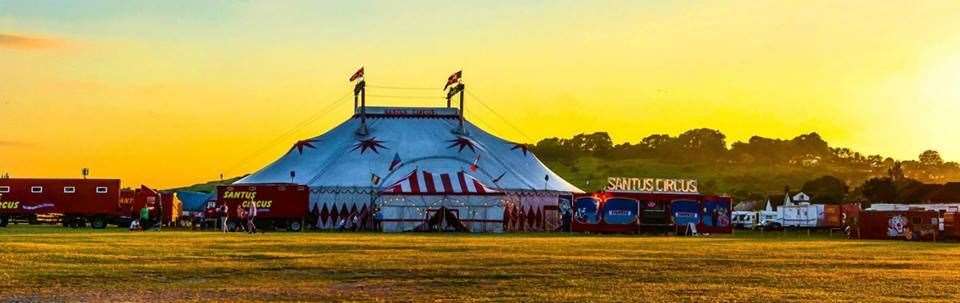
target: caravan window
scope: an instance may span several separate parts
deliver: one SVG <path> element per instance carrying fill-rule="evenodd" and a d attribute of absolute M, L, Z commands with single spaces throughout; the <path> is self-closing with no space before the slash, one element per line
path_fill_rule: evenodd
<path fill-rule="evenodd" d="M 10 187 L 8 186 L 0 186 L 0 193 L 9 193 L 10 191 Z"/>

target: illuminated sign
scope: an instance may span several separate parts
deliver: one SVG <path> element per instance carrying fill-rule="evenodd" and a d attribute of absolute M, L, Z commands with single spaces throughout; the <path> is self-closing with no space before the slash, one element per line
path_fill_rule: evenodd
<path fill-rule="evenodd" d="M 614 177 L 609 177 L 606 191 L 627 192 L 656 193 L 698 193 L 698 187 L 697 180 L 687 179 L 677 179 L 645 178 Z"/>

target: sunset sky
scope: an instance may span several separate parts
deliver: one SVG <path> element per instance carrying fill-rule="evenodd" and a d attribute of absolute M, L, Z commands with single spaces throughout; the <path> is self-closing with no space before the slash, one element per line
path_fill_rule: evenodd
<path fill-rule="evenodd" d="M 542 138 L 605 130 L 618 142 L 636 141 L 654 132 L 675 135 L 690 128 L 713 127 L 727 134 L 729 143 L 754 135 L 787 138 L 816 130 L 832 145 L 911 160 L 925 149 L 937 149 L 948 161 L 960 158 L 960 1 L 329 1 L 0 1 L 0 171 L 19 177 L 79 177 L 80 167 L 90 167 L 94 177 L 122 178 L 126 186 L 145 184 L 162 188 L 189 184 L 254 171 L 280 156 L 297 140 L 317 135 L 348 118 L 353 102 L 345 97 L 351 88 L 347 78 L 358 66 L 365 65 L 370 86 L 437 87 L 436 91 L 369 89 L 371 105 L 442 106 L 441 88 L 448 74 L 462 68 L 468 89 L 467 116 L 478 125 L 510 140 L 533 143 Z"/>

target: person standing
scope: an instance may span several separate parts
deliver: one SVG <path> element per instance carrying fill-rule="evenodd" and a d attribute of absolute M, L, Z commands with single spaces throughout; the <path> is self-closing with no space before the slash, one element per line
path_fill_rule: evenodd
<path fill-rule="evenodd" d="M 247 212 L 247 220 L 248 232 L 252 234 L 256 233 L 256 230 L 255 219 L 257 215 L 258 210 L 255 202 L 251 201 L 250 204 L 249 209 Z"/>
<path fill-rule="evenodd" d="M 236 210 L 237 219 L 236 217 L 237 227 L 237 232 L 241 229 L 246 229 L 245 225 L 244 223 L 247 217 L 246 211 L 245 211 L 243 206 L 241 205 L 237 205 Z"/>
<path fill-rule="evenodd" d="M 140 210 L 140 229 L 143 230 L 147 229 L 149 222 L 149 209 L 145 204 Z"/>
<path fill-rule="evenodd" d="M 217 208 L 217 210 L 222 230 L 224 233 L 228 232 L 228 225 L 229 213 L 227 205 L 225 203 L 221 205 Z"/>
<path fill-rule="evenodd" d="M 352 231 L 356 231 L 360 229 L 359 219 L 359 215 L 355 214 L 354 214 L 351 219 L 351 229 Z"/>

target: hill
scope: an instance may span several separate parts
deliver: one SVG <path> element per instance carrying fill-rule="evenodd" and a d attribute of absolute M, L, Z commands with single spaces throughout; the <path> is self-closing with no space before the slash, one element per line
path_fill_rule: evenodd
<path fill-rule="evenodd" d="M 547 138 L 530 147 L 541 160 L 565 179 L 587 191 L 596 191 L 605 187 L 607 176 L 641 177 L 688 178 L 699 180 L 700 192 L 731 195 L 738 199 L 762 199 L 768 195 L 784 193 L 785 188 L 800 189 L 809 185 L 808 181 L 823 177 L 843 183 L 839 198 L 863 199 L 860 188 L 869 180 L 876 178 L 889 178 L 890 186 L 910 186 L 920 183 L 940 184 L 960 180 L 960 164 L 943 160 L 937 151 L 927 150 L 915 160 L 902 161 L 879 155 L 865 155 L 847 148 L 832 147 L 816 133 L 804 134 L 788 140 L 767 138 L 755 136 L 744 142 L 737 142 L 727 145 L 725 134 L 713 129 L 695 129 L 673 136 L 662 134 L 651 135 L 636 143 L 627 142 L 615 145 L 606 132 L 576 135 L 570 138 Z"/>
<path fill-rule="evenodd" d="M 807 181 L 825 175 L 835 176 L 852 184 L 861 184 L 872 175 L 861 172 L 847 170 L 840 167 L 806 167 L 791 165 L 746 166 L 733 163 L 696 163 L 684 164 L 664 162 L 656 159 L 629 159 L 613 161 L 593 156 L 580 156 L 572 163 L 555 159 L 541 159 L 552 169 L 567 180 L 588 192 L 602 190 L 607 184 L 607 176 L 636 176 L 660 178 L 686 178 L 698 180 L 700 192 L 735 196 L 739 199 L 756 198 L 783 192 L 785 186 L 799 190 Z"/>
<path fill-rule="evenodd" d="M 242 178 L 247 176 L 246 174 L 244 175 L 235 177 L 221 180 L 210 181 L 205 183 L 201 183 L 177 188 L 165 189 L 165 191 L 188 191 L 205 192 L 210 193 L 216 191 L 216 187 L 222 185 L 228 185 Z"/>

